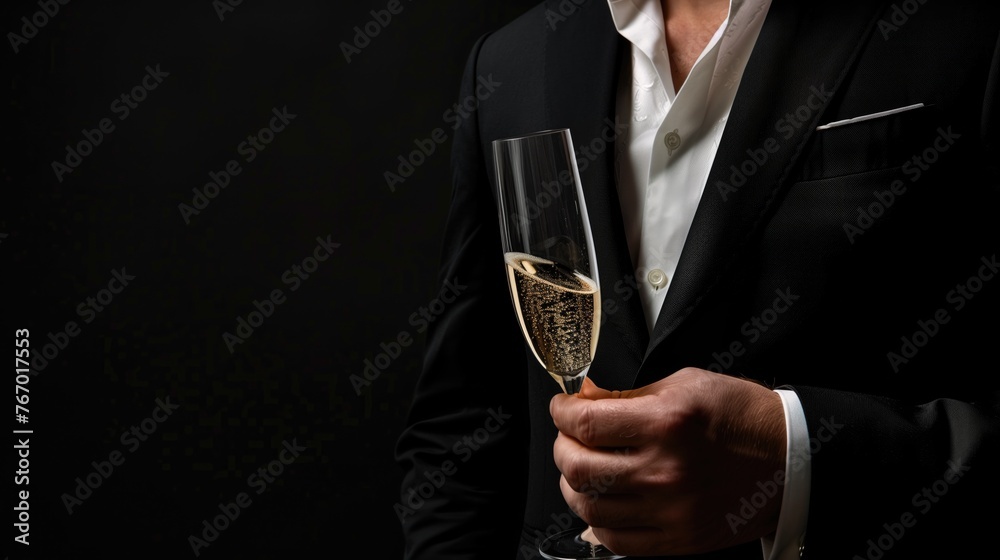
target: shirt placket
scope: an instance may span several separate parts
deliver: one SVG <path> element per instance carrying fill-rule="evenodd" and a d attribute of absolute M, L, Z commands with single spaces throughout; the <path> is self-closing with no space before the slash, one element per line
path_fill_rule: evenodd
<path fill-rule="evenodd" d="M 648 327 L 653 324 L 671 281 L 670 272 L 675 270 L 688 228 L 677 224 L 689 224 L 701 195 L 702 185 L 695 185 L 694 181 L 700 180 L 696 158 L 700 155 L 686 148 L 705 133 L 702 128 L 708 108 L 710 88 L 719 50 L 719 38 L 715 37 L 711 46 L 698 60 L 681 89 L 675 96 L 656 132 L 653 142 L 644 201 L 641 233 L 642 243 L 637 273 L 640 279 L 645 308 L 653 312 L 647 317 Z M 664 81 L 670 79 L 670 71 L 664 47 L 660 64 L 656 65 L 661 86 L 669 92 L 673 88 Z"/>

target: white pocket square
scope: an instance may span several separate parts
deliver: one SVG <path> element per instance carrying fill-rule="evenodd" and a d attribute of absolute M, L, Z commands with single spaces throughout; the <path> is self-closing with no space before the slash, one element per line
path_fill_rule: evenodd
<path fill-rule="evenodd" d="M 921 108 L 925 106 L 923 103 L 920 103 L 907 106 L 871 114 L 855 117 L 848 119 L 833 122 L 816 127 L 817 131 L 827 130 L 832 128 L 879 118 L 909 111 Z"/>

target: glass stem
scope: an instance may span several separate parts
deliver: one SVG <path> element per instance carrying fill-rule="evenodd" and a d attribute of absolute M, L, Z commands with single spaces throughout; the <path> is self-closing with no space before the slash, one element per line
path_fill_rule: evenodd
<path fill-rule="evenodd" d="M 580 392 L 587 376 L 585 371 L 573 376 L 566 376 L 550 374 L 559 384 L 560 386 L 566 394 L 574 395 Z"/>

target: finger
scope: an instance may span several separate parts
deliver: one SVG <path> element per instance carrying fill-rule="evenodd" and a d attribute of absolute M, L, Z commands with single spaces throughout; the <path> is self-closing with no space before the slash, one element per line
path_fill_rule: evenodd
<path fill-rule="evenodd" d="M 653 398 L 603 398 L 599 400 L 591 400 L 562 394 L 554 396 L 550 403 L 550 413 L 558 430 L 578 440 L 585 445 L 591 447 L 628 447 L 640 445 L 651 440 L 655 433 L 655 420 L 657 413 L 658 405 Z"/>
<path fill-rule="evenodd" d="M 635 494 L 623 494 L 601 493 L 595 487 L 583 492 L 578 492 L 572 488 L 564 476 L 560 480 L 560 487 L 567 505 L 582 519 L 594 527 L 627 528 L 649 524 L 648 513 L 648 505 L 642 496 Z"/>
<path fill-rule="evenodd" d="M 615 486 L 623 483 L 627 484 L 633 478 L 637 463 L 632 458 L 628 449 L 589 448 L 566 434 L 560 433 L 552 447 L 552 455 L 557 467 L 575 491 L 583 493 L 601 492 L 599 493 L 615 492 Z"/>

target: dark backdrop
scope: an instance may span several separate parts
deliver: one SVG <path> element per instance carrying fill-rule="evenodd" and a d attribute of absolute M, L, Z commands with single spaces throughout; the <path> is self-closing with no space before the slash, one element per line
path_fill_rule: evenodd
<path fill-rule="evenodd" d="M 13 543 L 11 557 L 51 558 L 60 554 L 94 552 L 105 558 L 272 558 L 317 550 L 344 557 L 392 558 L 402 553 L 399 523 L 393 511 L 401 477 L 391 456 L 418 376 L 423 340 L 419 311 L 435 299 L 437 262 L 449 196 L 450 107 L 455 103 L 463 64 L 475 38 L 527 10 L 534 1 L 320 1 L 78 2 L 36 1 L 4 4 L 4 75 L 8 80 L 2 165 L 3 207 L 0 223 L 6 353 L 29 340 L 33 368 L 21 393 L 15 371 L 8 370 L 11 393 L 30 396 L 12 427 L 29 431 L 26 449 L 13 449 L 14 492 L 28 491 L 26 503 L 9 493 L 13 520 L 28 515 L 29 547 Z M 384 175 L 438 129 L 436 149 L 391 190 Z M 382 370 L 363 375 L 368 359 Z M 392 346 L 403 332 L 410 346 Z M 244 144 L 251 135 L 263 150 Z"/>

